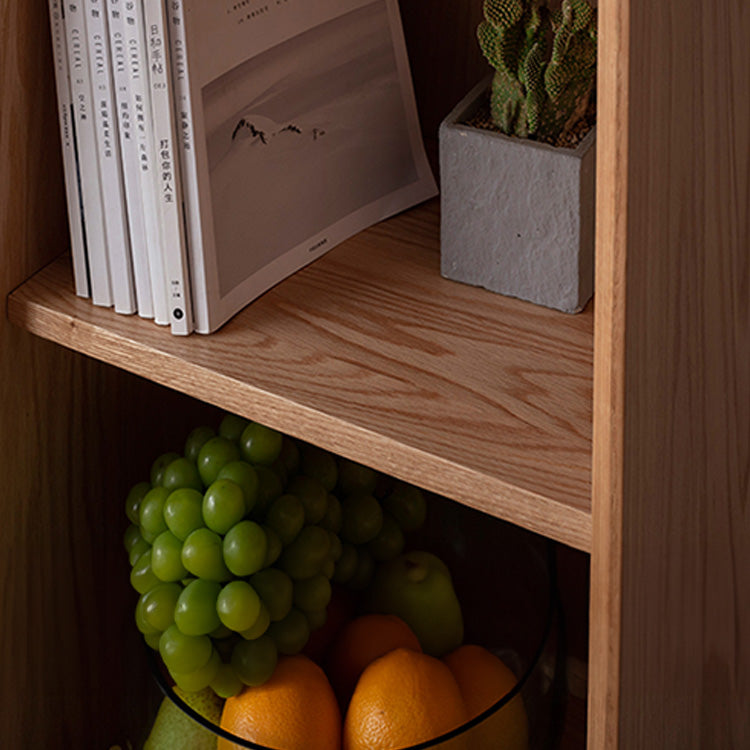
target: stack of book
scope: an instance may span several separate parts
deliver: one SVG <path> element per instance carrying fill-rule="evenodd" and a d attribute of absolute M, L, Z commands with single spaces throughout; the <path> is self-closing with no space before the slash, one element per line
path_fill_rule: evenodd
<path fill-rule="evenodd" d="M 273 285 L 367 226 L 434 196 L 437 191 L 422 145 L 397 0 L 74 0 L 49 0 L 75 291 L 98 305 L 152 319 L 177 334 L 210 333 Z"/>

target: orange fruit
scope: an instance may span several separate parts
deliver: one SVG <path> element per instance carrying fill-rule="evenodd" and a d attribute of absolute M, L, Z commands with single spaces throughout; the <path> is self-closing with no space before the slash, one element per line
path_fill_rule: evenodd
<path fill-rule="evenodd" d="M 449 668 L 456 680 L 466 705 L 469 720 L 478 715 L 501 699 L 516 686 L 517 679 L 512 670 L 499 658 L 487 649 L 478 645 L 466 644 L 443 657 L 443 661 Z M 518 693 L 507 704 L 469 731 L 467 737 L 473 750 L 528 750 L 528 721 L 522 697 Z"/>
<path fill-rule="evenodd" d="M 447 666 L 437 658 L 408 648 L 398 648 L 373 661 L 362 673 L 350 702 L 344 723 L 343 750 L 393 750 L 406 747 L 435 738 L 458 727 L 467 720 L 466 709 L 457 683 Z M 468 750 L 468 746 L 460 738 L 451 743 L 450 748 Z"/>
<path fill-rule="evenodd" d="M 344 626 L 331 646 L 325 664 L 326 672 L 342 707 L 345 707 L 354 690 L 356 684 L 364 669 L 376 659 L 394 649 L 402 647 L 418 651 L 422 650 L 418 639 L 409 626 L 399 616 L 384 614 L 367 614 L 356 617 Z"/>
<path fill-rule="evenodd" d="M 323 670 L 306 655 L 281 656 L 271 678 L 261 686 L 244 688 L 239 694 L 226 700 L 219 725 L 229 732 L 262 745 L 283 750 L 338 750 L 341 746 L 341 714 L 334 694 Z M 216 750 L 234 750 L 238 745 L 219 737 Z"/>

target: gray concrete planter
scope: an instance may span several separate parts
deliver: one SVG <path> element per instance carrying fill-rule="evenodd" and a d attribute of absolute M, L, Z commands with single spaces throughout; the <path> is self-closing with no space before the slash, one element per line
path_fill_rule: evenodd
<path fill-rule="evenodd" d="M 441 239 L 441 272 L 444 277 L 569 313 L 579 312 L 593 295 L 595 180 L 595 129 L 591 131 L 575 149 L 557 148 L 541 143 L 512 137 L 462 124 L 478 109 L 487 88 L 487 81 L 478 85 L 457 106 L 440 125 Z"/>

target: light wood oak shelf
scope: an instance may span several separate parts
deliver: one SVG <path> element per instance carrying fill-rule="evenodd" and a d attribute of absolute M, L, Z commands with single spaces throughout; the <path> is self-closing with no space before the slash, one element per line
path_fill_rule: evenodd
<path fill-rule="evenodd" d="M 208 336 L 176 337 L 152 322 L 98 308 L 73 294 L 69 258 L 62 256 L 33 276 L 9 297 L 10 320 L 37 335 L 228 410 L 236 412 L 579 549 L 591 548 L 591 443 L 593 343 L 593 308 L 573 317 L 441 278 L 439 271 L 439 206 L 435 200 L 365 231 L 296 274 L 247 307 L 219 331 Z"/>

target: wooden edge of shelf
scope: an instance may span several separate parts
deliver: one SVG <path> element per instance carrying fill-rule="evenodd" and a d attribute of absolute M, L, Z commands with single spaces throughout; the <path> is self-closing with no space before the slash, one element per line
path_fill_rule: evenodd
<path fill-rule="evenodd" d="M 170 346 L 178 353 L 180 345 L 168 332 L 156 331 L 152 321 L 139 320 L 131 316 L 115 316 L 108 310 L 101 310 L 63 290 L 52 288 L 44 279 L 45 272 L 66 259 L 60 257 L 10 294 L 7 301 L 8 317 L 11 322 L 30 333 L 225 410 L 258 420 L 288 434 L 374 468 L 475 509 L 585 552 L 590 551 L 592 522 L 590 512 L 539 494 L 404 443 L 397 439 L 247 382 L 207 368 L 168 350 Z M 150 345 L 146 339 L 159 340 L 163 332 L 167 343 L 163 348 Z M 136 338 L 132 332 L 148 330 L 147 336 Z"/>

